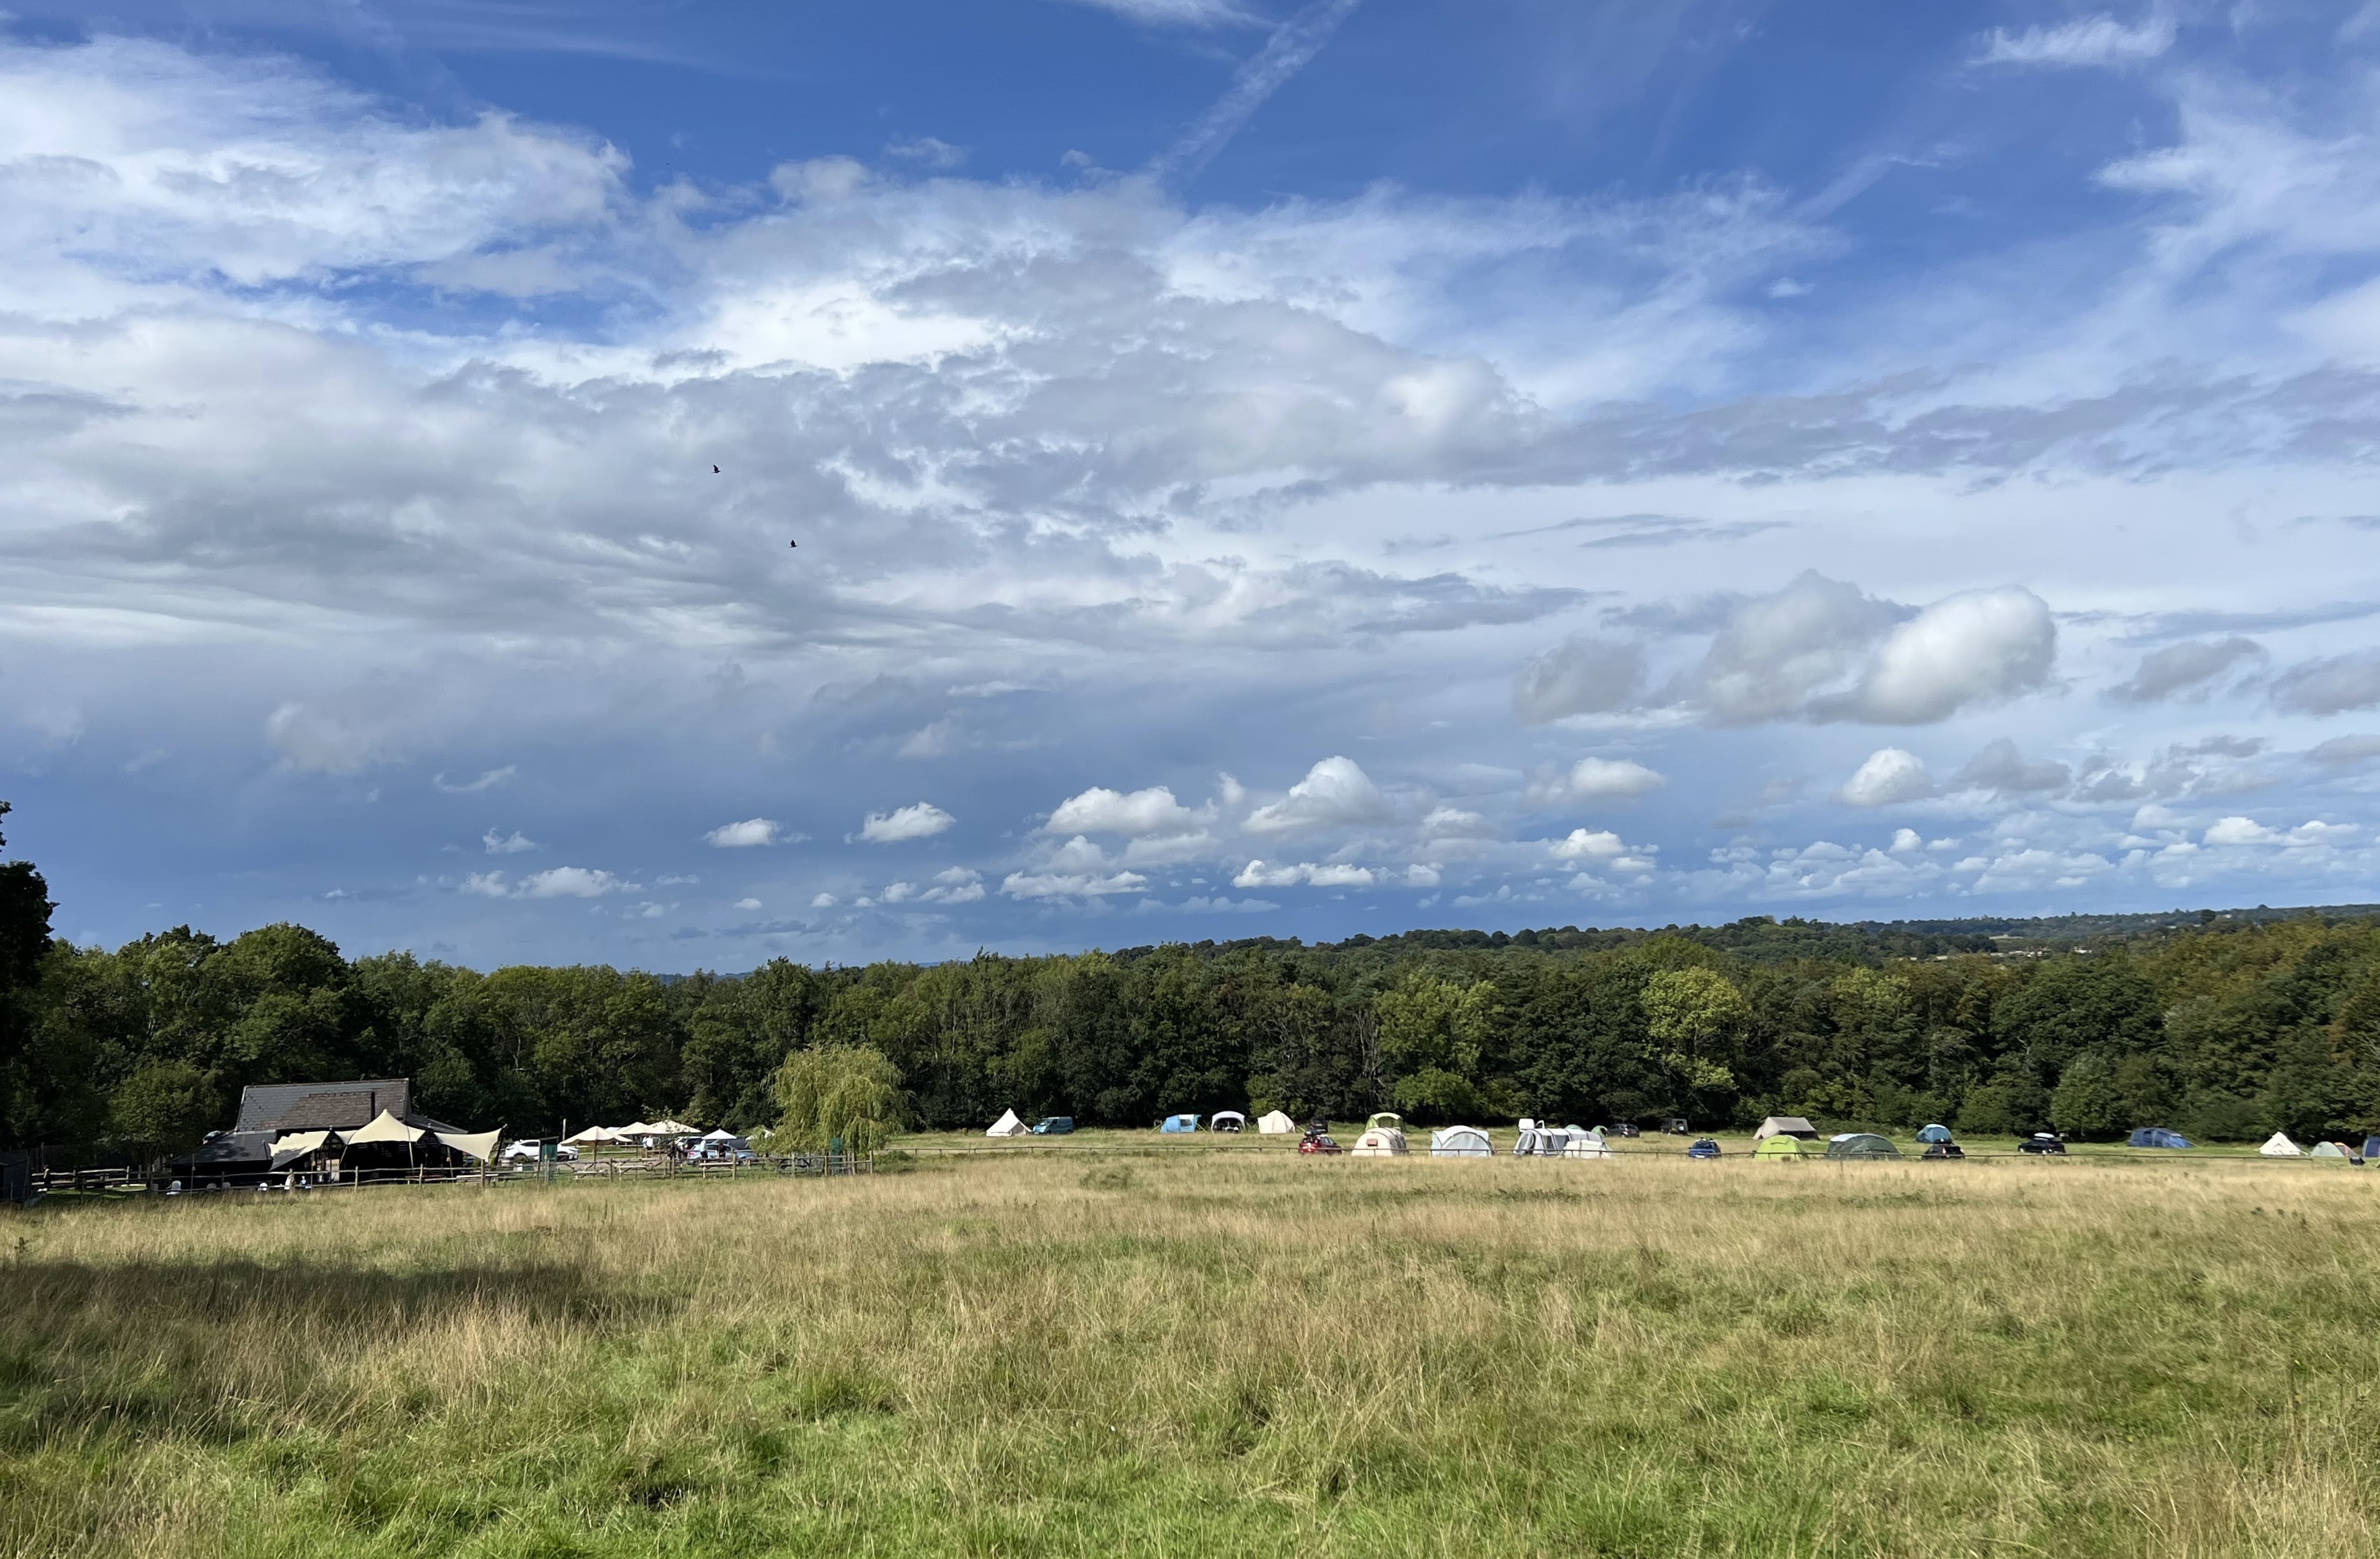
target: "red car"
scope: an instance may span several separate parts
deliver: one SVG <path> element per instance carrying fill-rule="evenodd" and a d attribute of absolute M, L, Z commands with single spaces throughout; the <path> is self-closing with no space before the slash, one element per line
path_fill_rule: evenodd
<path fill-rule="evenodd" d="M 1302 1137 L 1297 1151 L 1302 1154 L 1340 1154 L 1343 1150 L 1327 1132 L 1310 1130 Z"/>

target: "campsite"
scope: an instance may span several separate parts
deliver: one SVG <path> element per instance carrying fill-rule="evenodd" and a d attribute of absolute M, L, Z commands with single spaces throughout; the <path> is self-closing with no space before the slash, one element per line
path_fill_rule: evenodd
<path fill-rule="evenodd" d="M 917 1150 L 908 1173 L 835 1180 L 493 1182 L 311 1198 L 260 1195 L 41 1207 L 8 1223 L 14 1312 L 0 1378 L 0 1551 L 14 1555 L 1104 1553 L 1162 1548 L 1191 1529 L 1203 1553 L 2332 1553 L 2355 1552 L 2380 1505 L 2367 1420 L 2380 1362 L 2380 1300 L 2362 1271 L 2380 1217 L 2361 1173 L 2228 1157 L 1754 1164 L 1741 1137 L 1717 1165 L 1626 1150 L 1608 1163 L 1492 1158 L 1300 1158 L 1283 1137 L 1169 1138 L 1148 1130 Z"/>

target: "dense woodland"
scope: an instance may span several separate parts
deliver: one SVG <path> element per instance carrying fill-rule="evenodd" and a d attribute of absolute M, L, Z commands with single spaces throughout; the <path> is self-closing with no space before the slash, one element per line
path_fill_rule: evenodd
<path fill-rule="evenodd" d="M 665 977 L 598 966 L 473 971 L 398 953 L 353 959 L 303 926 L 273 925 L 223 941 L 182 926 L 109 950 L 51 940 L 45 888 L 30 865 L 0 866 L 0 1143 L 123 1152 L 174 1146 L 227 1120 L 239 1087 L 255 1082 L 410 1075 L 420 1109 L 457 1124 L 520 1132 L 666 1114 L 747 1129 L 775 1118 L 774 1075 L 794 1052 L 832 1044 L 873 1047 L 895 1067 L 914 1126 L 977 1129 L 1004 1109 L 1139 1127 L 1172 1110 L 1271 1109 L 1346 1118 L 1388 1106 L 1421 1122 L 1545 1116 L 1590 1123 L 1679 1115 L 1714 1128 L 1792 1112 L 1829 1124 L 1902 1128 L 1938 1119 L 1975 1134 L 2050 1128 L 2090 1138 L 2156 1122 L 2214 1140 L 2380 1129 L 2380 918 L 2313 913 L 2107 922 L 2062 942 L 2043 940 L 2059 922 L 1845 925 L 1768 920 L 1654 931 L 1428 932 L 1314 946 L 1268 938 L 1055 956 L 816 969 L 778 960 L 747 974 Z"/>

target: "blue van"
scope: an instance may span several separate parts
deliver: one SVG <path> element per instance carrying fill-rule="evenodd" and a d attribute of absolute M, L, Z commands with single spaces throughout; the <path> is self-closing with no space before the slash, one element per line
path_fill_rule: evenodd
<path fill-rule="evenodd" d="M 1054 1116 L 1042 1118 L 1032 1126 L 1030 1133 L 1039 1135 L 1069 1134 L 1075 1130 L 1075 1124 L 1072 1117 Z"/>

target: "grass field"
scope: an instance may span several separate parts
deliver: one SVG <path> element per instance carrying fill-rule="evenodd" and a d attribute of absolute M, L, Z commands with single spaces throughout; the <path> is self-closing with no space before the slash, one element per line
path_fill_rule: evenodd
<path fill-rule="evenodd" d="M 2379 1175 L 2240 1161 L 1703 1165 L 1649 1154 L 1608 1163 L 1302 1161 L 1285 1153 L 1085 1150 L 920 1157 L 916 1172 L 871 1178 L 450 1187 L 46 1207 L 0 1220 L 0 1552 L 12 1555 L 1177 1554 L 2343 1554 L 2380 1528 Z"/>

